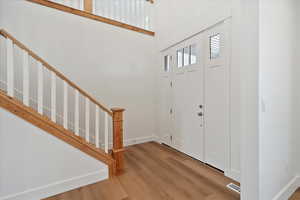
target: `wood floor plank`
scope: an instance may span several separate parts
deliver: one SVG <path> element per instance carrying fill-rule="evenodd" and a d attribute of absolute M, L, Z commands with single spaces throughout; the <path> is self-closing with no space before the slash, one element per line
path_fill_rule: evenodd
<path fill-rule="evenodd" d="M 151 168 L 153 166 L 147 166 L 147 164 L 144 159 L 141 161 L 138 156 L 137 158 L 134 152 L 133 155 L 130 150 L 126 153 L 130 156 L 130 163 L 135 164 L 133 165 L 138 165 L 141 170 L 139 171 L 135 171 L 135 172 L 147 187 L 148 188 L 152 191 L 149 197 L 149 199 L 154 199 L 154 195 L 151 194 L 153 194 L 158 195 L 157 199 L 172 199 L 168 191 L 169 191 L 169 185 L 171 184 L 167 184 L 164 182 L 169 181 L 163 177 L 165 176 L 159 176 L 159 178 L 156 177 L 160 174 L 152 171 Z"/>
<path fill-rule="evenodd" d="M 225 187 L 229 182 L 237 183 L 226 177 L 222 173 L 167 146 L 152 142 L 143 144 L 135 145 L 126 148 L 125 157 L 125 171 L 115 178 L 87 186 L 46 199 L 49 200 L 136 200 L 236 200 L 240 199 L 239 195 Z"/>
<path fill-rule="evenodd" d="M 289 200 L 300 200 L 300 188 L 298 189 L 297 190 Z"/>
<path fill-rule="evenodd" d="M 150 166 L 152 170 L 153 170 L 157 173 L 158 177 L 157 178 L 163 177 L 163 178 L 168 180 L 167 184 L 168 184 L 166 187 L 172 186 L 170 188 L 171 191 L 175 190 L 175 191 L 181 193 L 177 195 L 185 195 L 181 198 L 189 199 L 193 199 L 193 197 L 203 198 L 209 195 L 211 195 L 210 194 L 209 190 L 204 190 L 196 185 L 195 184 L 190 178 L 186 176 L 172 165 L 169 164 L 167 158 L 159 159 L 158 159 L 154 150 L 144 146 L 139 146 L 137 153 L 137 154 L 142 152 L 149 160 L 149 163 L 145 163 L 146 166 Z M 176 181 L 178 180 L 182 180 L 180 182 Z"/>

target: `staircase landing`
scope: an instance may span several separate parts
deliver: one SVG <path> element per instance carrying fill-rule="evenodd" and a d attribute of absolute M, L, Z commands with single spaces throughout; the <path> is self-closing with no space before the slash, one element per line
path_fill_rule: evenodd
<path fill-rule="evenodd" d="M 227 184 L 234 181 L 226 177 L 221 173 L 193 159 L 166 146 L 153 142 L 131 146 L 126 149 L 125 156 L 125 171 L 118 177 L 81 188 L 48 198 L 45 200 L 136 200 L 167 200 L 165 199 L 180 200 L 232 200 L 239 199 L 239 195 L 225 188 Z"/>

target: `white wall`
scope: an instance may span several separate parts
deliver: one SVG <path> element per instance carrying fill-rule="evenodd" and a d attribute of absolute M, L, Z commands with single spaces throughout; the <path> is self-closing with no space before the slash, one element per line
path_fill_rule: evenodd
<path fill-rule="evenodd" d="M 239 54 L 240 50 L 238 36 L 239 38 L 239 19 L 238 14 L 240 7 L 239 0 L 232 0 L 228 1 L 218 0 L 200 0 L 178 1 L 166 0 L 164 1 L 158 1 L 156 7 L 156 22 L 155 26 L 156 34 L 156 46 L 160 52 L 161 51 L 216 24 L 222 20 L 232 16 L 232 38 L 231 67 L 230 102 L 231 106 L 230 127 L 231 131 L 230 146 L 231 157 L 230 162 L 230 170 L 229 175 L 237 180 L 240 178 L 240 143 L 241 125 L 240 127 L 241 101 L 240 97 L 241 93 L 240 65 Z M 160 125 L 158 132 L 161 138 L 163 135 L 163 125 Z M 158 63 L 158 71 L 162 70 L 162 65 Z M 158 79 L 158 84 L 162 84 L 161 79 Z M 157 75 L 161 78 L 161 73 Z M 158 110 L 162 110 L 162 108 L 158 108 Z"/>
<path fill-rule="evenodd" d="M 225 1 L 221 0 L 195 0 L 179 1 L 166 0 L 155 2 L 156 10 L 156 20 L 155 27 L 159 50 L 164 49 L 175 43 L 177 43 L 184 39 L 191 36 L 231 15 L 232 0 Z"/>
<path fill-rule="evenodd" d="M 258 127 L 258 93 L 259 89 L 258 82 L 259 73 L 258 69 L 259 65 L 259 47 L 258 6 L 259 0 L 241 0 L 239 5 L 236 10 L 238 17 L 237 24 L 239 28 L 237 29 L 236 34 L 237 39 L 236 42 L 237 47 L 236 51 L 240 51 L 236 55 L 236 60 L 239 67 L 240 91 L 240 110 L 238 111 L 240 114 L 241 139 L 240 143 L 241 151 L 241 200 L 250 200 L 259 199 L 259 158 Z"/>
<path fill-rule="evenodd" d="M 259 82 L 260 92 L 260 124 L 259 128 L 260 170 L 260 199 L 265 200 L 274 198 L 292 179 L 295 175 L 293 167 L 294 159 L 299 160 L 299 155 L 292 154 L 294 144 L 293 139 L 299 133 L 299 129 L 293 123 L 299 124 L 299 116 L 295 113 L 299 108 L 299 103 L 297 103 L 295 98 L 298 92 L 297 71 L 298 65 L 295 53 L 297 44 L 294 40 L 298 40 L 296 19 L 297 6 L 297 0 L 260 0 L 259 17 L 260 28 L 259 33 L 260 40 L 259 47 L 260 54 L 259 63 L 259 68 L 260 78 Z"/>
<path fill-rule="evenodd" d="M 79 187 L 85 185 L 100 181 L 108 177 L 108 169 L 106 165 L 58 139 L 27 122 L 6 111 L 1 108 L 0 113 L 0 200 L 37 200 Z"/>
<path fill-rule="evenodd" d="M 154 38 L 150 36 L 127 30 L 63 12 L 45 7 L 22 0 L 0 0 L 0 14 L 2 22 L 2 28 L 4 28 L 18 39 L 85 90 L 94 96 L 101 102 L 109 107 L 119 106 L 126 108 L 125 117 L 125 142 L 129 143 L 151 139 L 156 130 L 155 123 L 155 59 Z"/>
<path fill-rule="evenodd" d="M 295 96 L 293 104 L 295 105 L 294 120 L 294 129 L 296 130 L 300 130 L 300 123 L 298 123 L 298 119 L 300 115 L 300 106 L 298 106 L 300 101 L 300 91 L 296 89 L 299 84 L 300 84 L 298 74 L 300 74 L 300 68 L 295 66 L 294 70 L 294 80 L 296 84 L 292 87 L 294 87 L 294 94 Z M 293 164 L 294 168 L 293 169 L 295 173 L 299 176 L 300 176 L 300 161 L 299 157 L 300 153 L 300 134 L 294 134 L 293 141 L 293 159 L 294 163 Z M 297 1 L 297 5 L 296 8 L 298 11 L 298 13 L 296 17 L 297 27 L 296 35 L 298 36 L 300 33 L 300 17 L 299 13 L 300 9 L 300 1 Z M 295 56 L 298 56 L 300 51 L 300 40 L 296 41 L 297 45 L 295 53 Z M 297 59 L 296 62 L 298 62 L 294 65 L 296 66 L 300 66 L 300 59 Z"/>

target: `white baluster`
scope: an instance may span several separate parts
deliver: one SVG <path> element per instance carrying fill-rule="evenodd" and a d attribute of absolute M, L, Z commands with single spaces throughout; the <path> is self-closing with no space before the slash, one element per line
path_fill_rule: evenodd
<path fill-rule="evenodd" d="M 127 5 L 128 3 L 127 18 L 127 22 L 128 24 L 132 24 L 133 20 L 132 21 L 133 17 L 132 18 L 133 14 L 133 0 L 128 0 Z"/>
<path fill-rule="evenodd" d="M 29 106 L 29 64 L 28 60 L 29 62 L 29 57 L 28 52 L 23 50 L 23 104 L 27 106 Z"/>
<path fill-rule="evenodd" d="M 143 0 L 140 1 L 141 7 L 140 5 L 141 9 L 141 13 L 140 11 L 141 15 L 140 17 L 141 19 L 141 26 L 144 30 L 146 27 L 146 7 L 145 9 L 146 4 L 149 4 L 149 2 L 146 2 Z"/>
<path fill-rule="evenodd" d="M 106 5 L 105 4 L 106 10 L 106 16 L 107 18 L 111 18 L 110 13 L 110 4 L 111 4 L 110 0 L 104 0 Z"/>
<path fill-rule="evenodd" d="M 116 12 L 116 0 L 111 0 L 112 8 L 112 19 L 117 20 L 117 18 L 116 15 L 117 17 Z"/>
<path fill-rule="evenodd" d="M 106 111 L 105 113 L 104 125 L 105 123 L 104 128 L 104 134 L 105 148 L 105 152 L 108 153 L 109 138 L 108 137 L 108 115 Z"/>
<path fill-rule="evenodd" d="M 134 24 L 135 26 L 139 26 L 139 19 L 140 21 L 139 16 L 139 0 L 135 0 L 135 7 L 134 20 Z"/>
<path fill-rule="evenodd" d="M 130 3 L 129 5 L 129 0 L 123 1 L 124 3 L 123 2 L 124 10 L 123 21 L 126 23 L 130 22 L 129 21 L 130 13 L 129 15 L 130 8 L 129 7 Z"/>
<path fill-rule="evenodd" d="M 82 10 L 84 9 L 84 0 L 80 0 L 79 5 L 79 9 Z"/>
<path fill-rule="evenodd" d="M 99 108 L 96 104 L 95 120 L 95 130 L 96 140 L 95 138 L 96 147 L 99 148 Z"/>
<path fill-rule="evenodd" d="M 153 8 L 152 4 L 149 4 L 149 14 L 148 21 L 149 25 L 148 30 L 153 30 L 153 17 L 154 19 L 153 12 Z"/>
<path fill-rule="evenodd" d="M 102 5 L 99 6 L 103 7 L 103 15 L 104 17 L 108 17 L 108 7 L 107 0 L 102 0 L 101 3 L 102 1 Z"/>
<path fill-rule="evenodd" d="M 142 28 L 143 27 L 142 25 L 143 23 L 142 24 L 143 20 L 142 7 L 142 2 L 145 2 L 142 0 L 137 0 L 137 26 Z"/>
<path fill-rule="evenodd" d="M 111 19 L 115 19 L 114 6 L 114 0 L 109 0 L 110 8 L 110 17 Z"/>
<path fill-rule="evenodd" d="M 51 73 L 51 120 L 56 123 L 56 75 L 52 70 Z"/>
<path fill-rule="evenodd" d="M 13 50 L 13 45 L 14 47 L 12 40 L 8 39 L 6 41 L 7 49 L 6 47 L 7 65 L 7 93 L 9 96 L 14 97 L 14 67 Z"/>
<path fill-rule="evenodd" d="M 43 114 L 43 67 L 42 63 L 38 62 L 38 113 Z"/>
<path fill-rule="evenodd" d="M 81 7 L 81 0 L 76 0 L 76 5 L 75 3 L 76 9 L 79 9 L 80 11 Z"/>
<path fill-rule="evenodd" d="M 138 19 L 139 21 L 138 16 L 138 8 L 139 10 L 138 5 L 138 0 L 134 0 L 134 7 L 133 20 L 133 24 L 131 25 L 138 26 Z"/>
<path fill-rule="evenodd" d="M 118 0 L 113 0 L 114 12 L 114 19 L 117 20 L 118 20 L 118 14 L 119 16 L 118 9 L 117 3 L 118 5 Z"/>
<path fill-rule="evenodd" d="M 103 2 L 102 4 L 103 0 L 102 1 L 101 3 L 100 0 L 94 0 L 94 4 L 93 5 L 95 6 L 92 6 L 96 9 L 95 10 L 94 14 L 105 17 L 104 10 L 105 8 L 103 6 Z"/>
<path fill-rule="evenodd" d="M 63 125 L 65 129 L 68 129 L 68 85 L 66 81 L 63 81 L 64 89 L 64 106 L 63 111 L 64 109 L 63 116 Z"/>
<path fill-rule="evenodd" d="M 86 118 L 85 125 L 85 138 L 88 143 L 90 141 L 89 136 L 89 127 L 90 119 L 89 121 L 90 115 L 89 100 L 87 97 L 85 103 L 85 113 L 86 111 L 85 120 Z"/>
<path fill-rule="evenodd" d="M 95 1 L 97 0 L 92 0 L 92 6 L 93 4 L 92 9 L 92 14 L 96 14 L 97 12 L 96 5 Z M 98 12 L 99 12 L 99 11 L 98 10 Z M 98 15 L 99 15 L 99 14 L 98 13 Z M 101 15 L 101 14 L 100 13 L 100 15 Z"/>
<path fill-rule="evenodd" d="M 74 9 L 78 9 L 77 1 L 78 2 L 77 0 L 72 0 L 71 3 L 71 7 L 76 8 Z"/>
<path fill-rule="evenodd" d="M 150 22 L 151 18 L 150 13 L 151 6 L 152 4 L 148 2 L 146 2 L 145 5 L 145 24 L 144 26 L 146 30 L 150 30 Z"/>
<path fill-rule="evenodd" d="M 122 13 L 121 6 L 121 1 L 124 1 L 122 0 L 117 0 L 117 18 L 120 22 L 121 20 L 121 11 Z"/>
<path fill-rule="evenodd" d="M 129 24 L 133 25 L 134 21 L 134 1 L 136 0 L 129 0 L 129 9 L 130 7 L 129 12 Z"/>
<path fill-rule="evenodd" d="M 75 90 L 75 133 L 78 137 L 79 135 L 79 91 L 77 90 Z"/>
<path fill-rule="evenodd" d="M 71 6 L 71 4 L 70 0 L 63 0 L 63 5 L 70 6 Z"/>
<path fill-rule="evenodd" d="M 106 14 L 107 18 L 111 18 L 111 1 L 109 0 L 105 0 L 106 4 L 107 12 Z"/>
<path fill-rule="evenodd" d="M 124 22 L 124 15 L 125 8 L 124 4 L 125 6 L 125 1 L 124 0 L 120 0 L 119 2 L 120 14 L 120 21 L 123 22 Z"/>

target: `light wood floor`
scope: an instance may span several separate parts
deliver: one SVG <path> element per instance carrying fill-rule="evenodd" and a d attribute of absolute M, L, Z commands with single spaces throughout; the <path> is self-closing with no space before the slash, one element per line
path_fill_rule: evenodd
<path fill-rule="evenodd" d="M 49 200 L 236 200 L 240 199 L 238 194 L 226 188 L 227 183 L 234 182 L 227 178 L 221 173 L 197 161 L 166 146 L 151 142 L 128 147 L 125 156 L 126 169 L 121 175 L 115 178 L 87 186 L 46 199 Z"/>
<path fill-rule="evenodd" d="M 300 187 L 293 195 L 289 200 L 300 200 Z"/>

